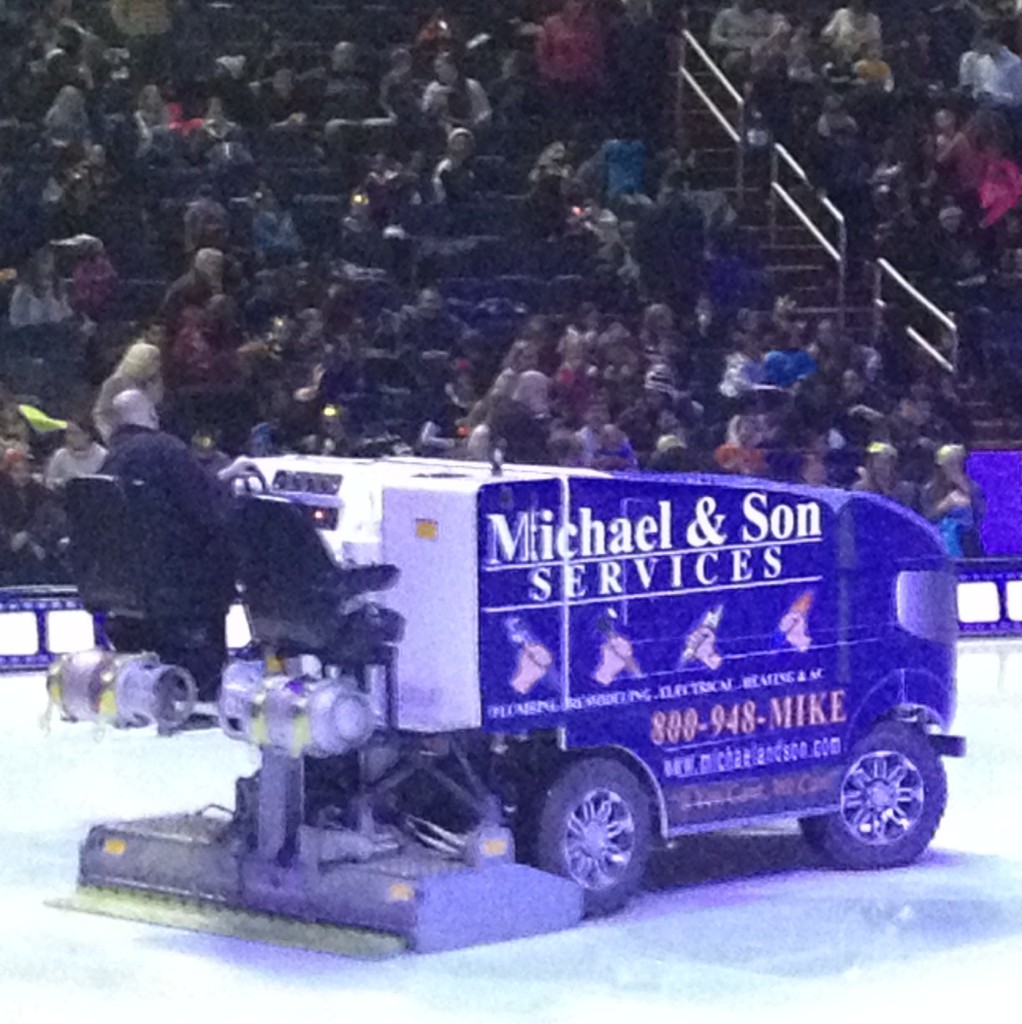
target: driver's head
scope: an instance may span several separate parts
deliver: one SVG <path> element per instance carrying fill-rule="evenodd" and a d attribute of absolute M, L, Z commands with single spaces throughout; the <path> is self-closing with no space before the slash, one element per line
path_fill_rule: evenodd
<path fill-rule="evenodd" d="M 144 392 L 133 389 L 122 392 L 113 401 L 113 423 L 115 429 L 131 426 L 154 430 L 159 429 L 159 422 L 155 406 L 150 398 Z"/>

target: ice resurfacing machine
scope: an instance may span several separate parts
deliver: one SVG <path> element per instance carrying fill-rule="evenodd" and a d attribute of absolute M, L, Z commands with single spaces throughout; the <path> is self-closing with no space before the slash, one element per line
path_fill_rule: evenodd
<path fill-rule="evenodd" d="M 423 952 L 552 931 L 621 906 L 638 890 L 651 848 L 687 833 L 796 816 L 809 843 L 830 863 L 855 868 L 905 865 L 928 847 L 946 804 L 942 755 L 961 755 L 965 742 L 949 734 L 954 710 L 955 576 L 934 531 L 922 520 L 880 497 L 737 478 L 599 474 L 551 469 L 394 459 L 373 461 L 292 457 L 262 462 L 261 493 L 238 497 L 232 525 L 241 595 L 254 641 L 224 672 L 217 714 L 224 733 L 261 751 L 259 771 L 237 782 L 234 810 L 100 825 L 82 845 L 79 883 L 85 890 L 176 897 L 211 907 L 394 935 Z M 48 677 L 51 697 L 69 716 L 175 730 L 194 698 L 187 674 L 139 654 L 88 652 L 57 661 Z M 127 559 L 90 540 L 94 516 L 79 515 L 73 540 L 80 593 L 90 611 L 153 615 L 144 543 Z M 152 535 L 127 490 L 111 480 L 84 481 L 82 506 L 117 508 L 124 526 Z"/>

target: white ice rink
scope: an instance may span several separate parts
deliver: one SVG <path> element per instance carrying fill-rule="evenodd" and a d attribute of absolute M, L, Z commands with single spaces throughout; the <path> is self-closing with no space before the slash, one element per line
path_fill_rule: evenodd
<path fill-rule="evenodd" d="M 633 1024 L 710 1021 L 826 1021 L 899 1022 L 1022 1018 L 1022 645 L 970 642 L 960 647 L 958 732 L 969 738 L 969 757 L 948 763 L 951 803 L 933 848 L 916 867 L 886 873 L 844 874 L 817 869 L 792 830 L 710 836 L 687 841 L 653 863 L 649 892 L 622 915 L 558 935 L 448 954 L 365 962 L 57 911 L 43 901 L 73 891 L 78 843 L 94 822 L 230 803 L 235 777 L 254 768 L 251 751 L 215 733 L 190 734 L 162 741 L 148 734 L 106 733 L 98 743 L 91 727 L 57 724 L 47 737 L 37 723 L 46 702 L 41 678 L 0 677 L 0 1023 L 57 1021 L 144 1024 L 172 1019 L 179 1024 L 342 1021 L 346 1024 L 537 1021 Z"/>

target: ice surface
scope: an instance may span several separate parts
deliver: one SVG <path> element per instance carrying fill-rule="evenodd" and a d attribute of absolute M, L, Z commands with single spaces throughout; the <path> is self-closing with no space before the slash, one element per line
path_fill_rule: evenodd
<path fill-rule="evenodd" d="M 606 1022 L 793 1021 L 944 1021 L 1001 1010 L 1000 1019 L 1022 1019 L 1017 995 L 1022 949 L 1022 645 L 971 642 L 962 646 L 959 664 L 960 701 L 955 730 L 970 740 L 969 757 L 948 763 L 951 804 L 932 851 L 916 867 L 887 873 L 833 873 L 815 868 L 794 831 L 784 828 L 692 838 L 656 860 L 650 872 L 651 891 L 621 915 L 564 934 L 436 956 L 408 956 L 376 964 L 62 912 L 44 907 L 43 900 L 71 893 L 76 873 L 77 846 L 91 823 L 231 802 L 235 777 L 254 768 L 249 750 L 213 733 L 193 733 L 162 741 L 149 734 L 105 733 L 98 743 L 92 727 L 56 723 L 49 737 L 37 725 L 46 700 L 40 677 L 0 677 L 4 711 L 0 730 L 0 1023 L 51 1021 L 203 1024 L 207 1022 L 312 1021 L 501 1024 L 506 1021 Z"/>

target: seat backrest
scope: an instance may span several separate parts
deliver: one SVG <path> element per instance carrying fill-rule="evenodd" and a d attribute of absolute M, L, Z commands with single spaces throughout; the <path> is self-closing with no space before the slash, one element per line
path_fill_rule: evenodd
<path fill-rule="evenodd" d="M 139 538 L 139 566 L 143 582 L 146 614 L 155 618 L 186 619 L 193 617 L 199 609 L 225 608 L 235 595 L 233 569 L 225 543 L 204 539 L 189 520 L 183 520 L 177 510 L 169 506 L 165 490 L 135 481 L 125 486 L 125 494 L 130 518 Z"/>
<path fill-rule="evenodd" d="M 254 639 L 277 648 L 282 653 L 306 653 L 320 655 L 334 650 L 346 611 L 344 604 L 354 596 L 387 587 L 396 579 L 397 570 L 387 565 L 340 567 L 334 562 L 310 517 L 297 505 L 276 497 L 249 495 L 237 499 L 232 516 L 231 533 L 243 602 L 248 610 Z"/>
<path fill-rule="evenodd" d="M 231 534 L 243 601 L 249 613 L 254 639 L 285 649 L 315 653 L 328 647 L 336 627 L 337 602 L 331 591 L 334 565 L 314 525 L 299 507 L 279 498 L 247 496 L 237 499 L 232 515 Z"/>
<path fill-rule="evenodd" d="M 187 537 L 182 536 L 178 518 L 167 509 L 163 495 L 140 482 L 126 483 L 110 476 L 92 476 L 70 481 L 66 490 L 70 535 L 70 555 L 75 583 L 87 610 L 146 619 L 176 619 L 193 617 L 197 607 L 215 607 L 220 602 L 211 594 L 224 588 L 223 570 L 208 553 L 191 550 Z"/>
<path fill-rule="evenodd" d="M 120 481 L 112 477 L 95 476 L 70 480 L 66 490 L 66 504 L 69 521 L 71 565 L 75 583 L 84 606 L 91 612 L 105 612 L 142 617 L 145 613 L 144 576 L 141 565 L 137 531 L 131 517 L 124 489 Z"/>

